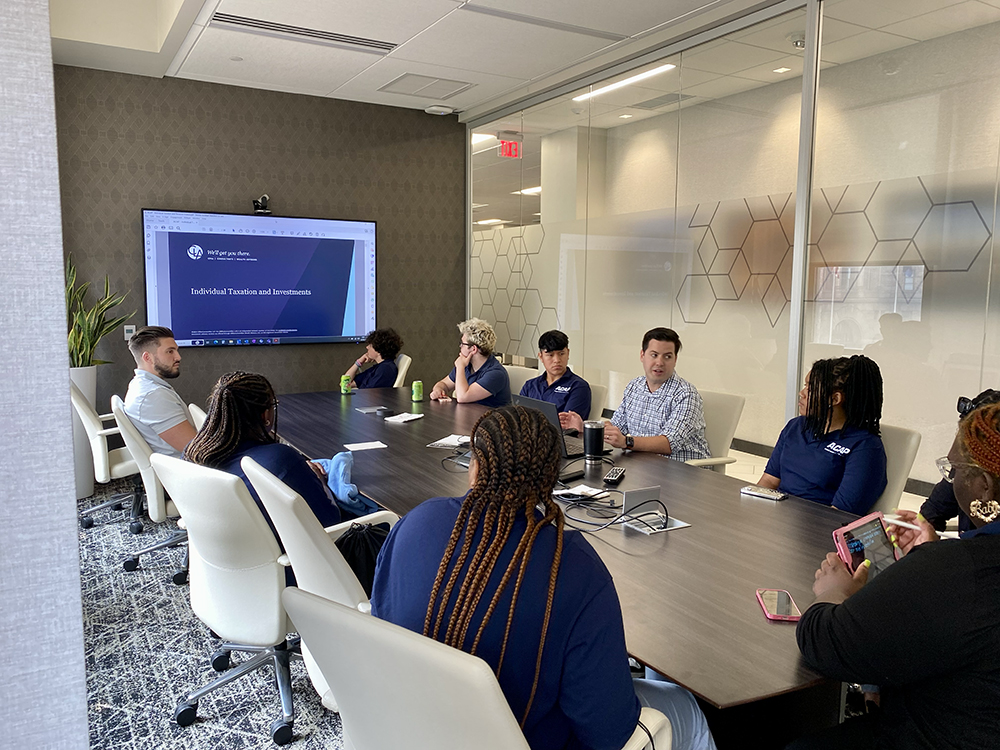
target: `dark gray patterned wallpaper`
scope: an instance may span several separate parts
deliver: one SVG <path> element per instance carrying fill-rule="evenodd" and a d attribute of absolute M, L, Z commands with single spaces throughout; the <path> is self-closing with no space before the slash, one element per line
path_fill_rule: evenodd
<path fill-rule="evenodd" d="M 396 327 L 406 342 L 404 349 L 414 360 L 407 379 L 424 379 L 426 389 L 452 367 L 458 335 L 455 325 L 465 313 L 465 129 L 452 117 L 431 117 L 420 111 L 166 78 L 161 79 L 55 66 L 55 89 L 65 252 L 72 253 L 81 278 L 102 286 L 104 273 L 110 275 L 113 290 L 129 290 L 128 308 L 138 310 L 133 322 L 145 323 L 140 209 L 152 208 L 251 213 L 251 199 L 268 192 L 274 214 L 378 221 L 378 325 Z M 279 393 L 332 389 L 361 348 L 350 344 L 183 350 L 182 376 L 174 383 L 185 400 L 202 402 L 220 373 L 240 368 L 266 374 Z M 133 365 L 122 337 L 114 333 L 97 352 L 99 357 L 114 362 L 99 368 L 98 407 L 106 407 L 112 392 L 124 393 Z"/>

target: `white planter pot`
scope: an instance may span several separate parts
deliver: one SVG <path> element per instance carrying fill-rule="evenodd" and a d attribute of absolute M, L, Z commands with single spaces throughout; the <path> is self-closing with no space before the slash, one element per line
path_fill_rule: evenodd
<path fill-rule="evenodd" d="M 73 429 L 74 458 L 77 500 L 94 495 L 95 480 L 93 455 L 88 437 L 81 421 L 71 405 Z M 96 397 L 97 365 L 88 367 L 70 368 L 70 379 L 80 390 L 92 407 L 96 404 Z"/>

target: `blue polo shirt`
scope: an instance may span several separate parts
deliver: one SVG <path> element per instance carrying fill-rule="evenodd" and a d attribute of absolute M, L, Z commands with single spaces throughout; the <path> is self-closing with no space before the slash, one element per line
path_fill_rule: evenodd
<path fill-rule="evenodd" d="M 354 382 L 359 389 L 370 388 L 393 387 L 398 373 L 397 367 L 394 361 L 390 360 L 385 360 L 366 370 L 360 372 L 355 375 Z"/>
<path fill-rule="evenodd" d="M 636 725 L 640 708 L 629 673 L 621 609 L 610 573 L 582 533 L 566 529 L 537 688 L 523 730 L 531 750 L 558 750 L 623 747 Z M 434 498 L 422 503 L 395 524 L 379 554 L 371 598 L 372 615 L 422 634 L 432 587 L 464 498 Z M 547 524 L 539 531 L 521 582 L 498 681 L 516 719 L 521 720 L 532 686 L 557 534 L 554 524 Z M 495 669 L 499 663 L 515 582 L 513 578 L 507 584 L 478 643 L 477 654 Z M 464 650 L 469 650 L 484 614 L 521 538 L 527 522 L 519 513 L 475 611 Z M 481 522 L 474 532 L 473 545 L 483 531 Z M 466 575 L 471 556 L 464 562 Z"/>
<path fill-rule="evenodd" d="M 591 390 L 589 384 L 581 377 L 575 374 L 567 367 L 565 374 L 550 386 L 545 373 L 536 378 L 528 380 L 521 389 L 520 395 L 553 403 L 559 412 L 566 412 L 573 411 L 580 415 L 584 420 L 588 419 L 591 406 Z"/>
<path fill-rule="evenodd" d="M 784 492 L 860 515 L 866 514 L 887 486 L 886 458 L 881 438 L 864 430 L 849 426 L 829 433 L 818 439 L 806 427 L 805 417 L 797 417 L 787 423 L 782 432 L 765 469 L 765 473 L 780 479 L 779 489 Z"/>
<path fill-rule="evenodd" d="M 505 406 L 511 404 L 511 393 L 508 373 L 492 353 L 478 370 L 473 372 L 471 363 L 465 367 L 466 380 L 470 386 L 477 383 L 487 390 L 491 395 L 477 402 L 490 408 Z M 455 383 L 456 369 L 453 367 L 449 375 L 450 380 Z"/>

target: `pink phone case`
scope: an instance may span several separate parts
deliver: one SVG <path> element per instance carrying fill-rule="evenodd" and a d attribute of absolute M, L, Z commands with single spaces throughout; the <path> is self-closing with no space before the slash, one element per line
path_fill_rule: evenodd
<path fill-rule="evenodd" d="M 798 621 L 801 616 L 798 608 L 790 594 L 786 590 L 768 589 L 756 589 L 756 597 L 767 619 L 771 620 L 786 621 Z M 788 595 L 790 603 L 795 610 L 797 614 L 787 615 L 779 615 L 770 613 L 762 598 L 762 592 L 775 591 Z"/>
<path fill-rule="evenodd" d="M 888 541 L 884 518 L 881 512 L 876 511 L 867 515 L 848 525 L 838 529 L 833 532 L 833 536 L 836 546 L 838 554 L 845 563 L 850 571 L 854 573 L 856 568 L 852 563 L 852 556 L 848 548 L 848 544 L 844 534 L 866 525 L 877 518 Z M 893 553 L 894 559 L 899 560 L 899 550 L 894 548 Z"/>

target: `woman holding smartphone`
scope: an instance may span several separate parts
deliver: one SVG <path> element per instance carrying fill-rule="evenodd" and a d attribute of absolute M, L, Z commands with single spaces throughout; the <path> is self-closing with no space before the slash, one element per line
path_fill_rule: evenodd
<path fill-rule="evenodd" d="M 829 554 L 818 571 L 813 589 L 817 598 L 797 625 L 798 644 L 807 663 L 832 679 L 881 685 L 881 711 L 848 721 L 832 730 L 792 743 L 796 750 L 828 748 L 997 748 L 1000 723 L 1000 404 L 980 407 L 963 418 L 949 454 L 936 462 L 946 480 L 953 483 L 957 502 L 977 527 L 955 540 L 939 540 L 933 527 L 916 513 L 901 511 L 901 519 L 919 524 L 920 531 L 889 525 L 889 530 L 906 555 L 869 583 L 863 566 L 853 575 L 835 553 Z"/>
<path fill-rule="evenodd" d="M 885 454 L 879 432 L 883 395 L 882 377 L 877 363 L 862 355 L 822 360 L 814 363 L 799 394 L 799 417 L 792 419 L 784 427 L 758 484 L 860 515 L 866 514 L 884 490 L 887 483 Z"/>
<path fill-rule="evenodd" d="M 490 664 L 531 749 L 579 748 L 618 750 L 635 730 L 641 706 L 657 708 L 671 720 L 675 750 L 711 750 L 715 747 L 705 719 L 692 694 L 674 683 L 631 680 L 619 601 L 609 572 L 581 533 L 564 529 L 564 516 L 551 494 L 559 472 L 560 437 L 541 412 L 521 407 L 506 407 L 486 412 L 473 427 L 471 444 L 474 457 L 469 469 L 470 490 L 463 498 L 430 498 L 395 524 L 379 554 L 371 601 L 374 615 L 478 656 Z"/>

